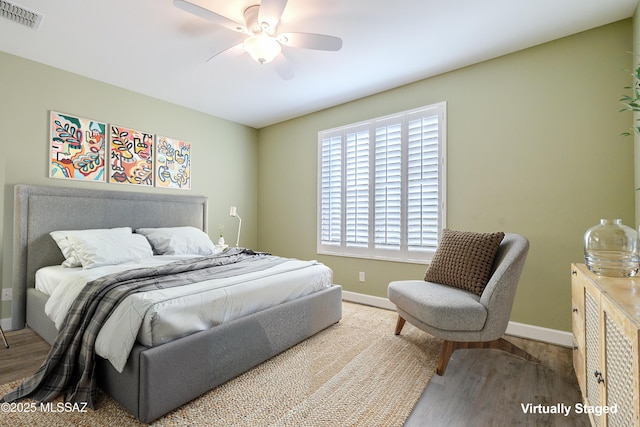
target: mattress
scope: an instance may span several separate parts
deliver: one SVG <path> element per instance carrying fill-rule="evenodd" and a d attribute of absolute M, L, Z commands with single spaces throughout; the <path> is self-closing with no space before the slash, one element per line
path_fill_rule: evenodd
<path fill-rule="evenodd" d="M 110 362 L 121 373 L 135 340 L 148 347 L 156 346 L 193 333 L 214 327 L 221 324 L 312 293 L 330 286 L 332 282 L 332 271 L 324 265 L 315 261 L 288 260 L 266 270 L 222 279 L 209 280 L 184 286 L 130 295 L 112 313 L 98 335 L 96 342 L 96 353 Z M 57 265 L 43 268 L 36 273 L 36 288 L 50 296 L 45 306 L 45 312 L 59 330 L 73 301 L 88 282 L 108 274 L 130 269 L 162 265 L 188 256 L 155 256 L 133 262 L 84 270 L 80 268 L 65 268 Z"/>

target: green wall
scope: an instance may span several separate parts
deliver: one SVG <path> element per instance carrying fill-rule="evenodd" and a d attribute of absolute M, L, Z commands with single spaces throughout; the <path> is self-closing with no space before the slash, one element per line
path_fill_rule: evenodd
<path fill-rule="evenodd" d="M 628 72 L 632 42 L 631 19 L 619 22 L 565 38 L 265 128 L 259 130 L 258 239 L 260 249 L 286 256 L 318 259 L 334 269 L 334 281 L 349 291 L 385 297 L 388 281 L 423 277 L 425 265 L 325 256 L 316 254 L 317 131 L 446 100 L 448 111 L 447 180 L 447 226 L 454 229 L 484 231 L 500 230 L 522 234 L 530 240 L 530 252 L 521 280 L 512 314 L 513 321 L 566 331 L 571 330 L 569 264 L 582 261 L 582 239 L 584 232 L 601 218 L 615 217 L 630 225 L 634 223 L 633 140 L 619 135 L 627 130 L 632 119 L 629 113 L 620 113 L 619 99 L 630 80 Z M 367 282 L 358 282 L 358 271 L 366 272 Z"/>
<path fill-rule="evenodd" d="M 640 64 L 640 2 L 635 11 L 633 19 L 633 57 L 630 61 L 631 65 L 631 69 L 635 70 Z M 640 189 L 640 154 L 640 135 L 634 133 L 634 156 L 635 170 L 634 181 L 636 189 Z M 640 227 L 640 191 L 636 191 L 635 206 L 635 223 L 636 227 Z M 634 120 L 640 119 L 640 113 L 634 113 Z M 635 121 L 632 125 L 633 126 L 637 125 Z M 626 94 L 631 95 L 627 90 Z"/>
<path fill-rule="evenodd" d="M 0 52 L 0 81 L 4 81 L 0 104 L 0 225 L 0 247 L 2 288 L 12 288 L 13 185 L 17 183 L 35 184 L 93 189 L 184 194 L 184 191 L 151 188 L 141 189 L 128 185 L 74 182 L 48 178 L 48 122 L 50 109 L 190 141 L 192 145 L 192 188 L 188 193 L 209 196 L 209 234 L 217 240 L 218 224 L 224 224 L 227 240 L 235 242 L 237 220 L 229 217 L 229 206 L 236 205 L 243 220 L 241 244 L 251 247 L 257 246 L 257 130 L 60 70 Z M 11 302 L 3 302 L 0 306 L 0 319 L 11 317 Z"/>
<path fill-rule="evenodd" d="M 620 113 L 619 98 L 630 83 L 629 69 L 632 40 L 640 38 L 638 25 L 627 20 L 612 24 L 272 126 L 257 130 L 0 52 L 0 75 L 5 83 L 0 104 L 0 166 L 0 247 L 2 288 L 11 288 L 13 184 L 24 183 L 115 190 L 182 193 L 177 190 L 143 189 L 122 185 L 72 182 L 48 178 L 48 110 L 61 111 L 189 140 L 193 147 L 193 193 L 210 197 L 209 233 L 214 237 L 220 222 L 224 224 L 227 238 L 233 240 L 237 225 L 228 215 L 229 206 L 236 205 L 243 219 L 242 245 L 296 258 L 318 259 L 334 269 L 334 280 L 349 291 L 385 297 L 388 281 L 422 277 L 426 265 L 325 256 L 316 254 L 317 131 L 446 100 L 448 104 L 447 224 L 450 228 L 483 231 L 501 230 L 523 234 L 530 239 L 531 249 L 516 298 L 511 320 L 555 329 L 570 330 L 570 294 L 569 263 L 582 261 L 582 235 L 602 217 L 620 217 L 625 224 L 634 224 L 633 140 L 619 136 L 632 123 L 631 113 Z M 10 302 L 0 303 L 0 319 L 11 316 Z M 359 271 L 366 272 L 367 282 L 358 282 Z"/>

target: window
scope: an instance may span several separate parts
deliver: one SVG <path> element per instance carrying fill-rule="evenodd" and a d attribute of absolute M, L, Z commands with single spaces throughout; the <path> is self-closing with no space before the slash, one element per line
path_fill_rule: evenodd
<path fill-rule="evenodd" d="M 338 128 L 319 132 L 319 180 L 318 253 L 413 262 L 428 262 L 435 251 L 445 218 L 445 189 L 446 103 L 438 103 L 430 106 Z"/>

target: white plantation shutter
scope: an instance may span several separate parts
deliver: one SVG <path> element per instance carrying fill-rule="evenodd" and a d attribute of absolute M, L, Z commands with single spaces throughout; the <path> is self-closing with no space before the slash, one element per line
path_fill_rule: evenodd
<path fill-rule="evenodd" d="M 321 198 L 320 217 L 321 241 L 326 245 L 340 245 L 342 240 L 342 169 L 342 140 L 340 136 L 331 136 L 322 141 L 321 162 Z"/>
<path fill-rule="evenodd" d="M 402 184 L 402 125 L 397 119 L 388 124 L 376 127 L 375 132 L 375 208 L 374 212 L 375 222 L 374 236 L 375 240 L 375 247 L 382 249 L 399 250 L 401 246 Z"/>
<path fill-rule="evenodd" d="M 407 242 L 409 251 L 435 251 L 438 242 L 439 226 L 439 208 L 440 204 L 439 191 L 439 159 L 438 116 L 419 116 L 417 117 L 409 117 L 407 128 L 408 132 L 407 199 Z"/>
<path fill-rule="evenodd" d="M 345 209 L 346 213 L 345 222 L 345 242 L 347 246 L 358 248 L 367 248 L 369 240 L 369 144 L 369 134 L 368 129 L 346 133 L 346 164 L 345 175 L 346 179 L 345 192 Z"/>
<path fill-rule="evenodd" d="M 444 190 L 445 142 L 445 103 L 434 105 L 341 128 L 319 132 L 319 192 L 318 253 L 417 262 L 428 262 L 435 251 L 445 216 Z"/>

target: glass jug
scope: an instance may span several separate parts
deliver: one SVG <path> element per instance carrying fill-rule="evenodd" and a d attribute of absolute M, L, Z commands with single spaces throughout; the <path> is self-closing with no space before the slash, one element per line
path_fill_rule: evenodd
<path fill-rule="evenodd" d="M 625 277 L 634 276 L 638 273 L 640 261 L 638 254 L 638 236 L 636 231 L 629 227 L 622 224 L 621 219 L 601 219 L 600 224 L 590 228 L 584 235 L 584 251 L 586 266 L 593 272 L 602 276 Z"/>

